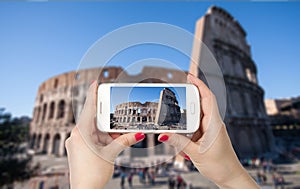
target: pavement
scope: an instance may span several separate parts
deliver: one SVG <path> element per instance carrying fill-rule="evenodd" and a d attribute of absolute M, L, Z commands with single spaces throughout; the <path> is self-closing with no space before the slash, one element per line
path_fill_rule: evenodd
<path fill-rule="evenodd" d="M 66 157 L 56 158 L 58 157 L 50 156 L 39 155 L 34 157 L 34 162 L 39 162 L 41 165 L 42 174 L 39 176 L 32 179 L 25 183 L 18 183 L 15 187 L 15 189 L 24 189 L 28 188 L 33 189 L 39 189 L 42 184 L 44 189 L 50 189 L 55 187 L 53 186 L 59 186 L 58 189 L 68 189 L 69 187 L 68 166 Z M 300 189 L 300 162 L 295 164 L 285 164 L 277 165 L 277 171 L 283 175 L 285 180 L 284 189 Z M 218 188 L 216 185 L 208 180 L 197 171 L 182 173 L 181 175 L 187 184 L 192 184 L 193 189 L 213 189 Z M 134 175 L 133 180 L 133 186 L 134 187 L 130 188 L 126 178 L 125 187 L 122 189 L 168 189 L 168 177 L 161 177 L 156 179 L 155 185 L 145 184 L 140 183 L 137 175 Z M 118 189 L 122 187 L 120 187 L 121 179 L 119 178 L 112 178 L 104 189 Z M 274 189 L 272 174 L 267 173 L 267 182 L 260 188 L 265 189 Z M 255 178 L 257 173 L 257 169 L 246 169 L 252 177 Z M 58 174 L 51 174 L 55 172 Z"/>

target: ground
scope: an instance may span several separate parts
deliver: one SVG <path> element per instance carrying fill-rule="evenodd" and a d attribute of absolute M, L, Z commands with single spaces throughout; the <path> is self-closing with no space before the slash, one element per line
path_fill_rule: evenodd
<path fill-rule="evenodd" d="M 51 189 L 58 185 L 60 189 L 65 189 L 69 188 L 68 179 L 68 166 L 66 157 L 59 158 L 52 156 L 37 155 L 34 159 L 35 162 L 40 162 L 42 167 L 44 176 L 40 176 L 30 180 L 30 181 L 22 184 L 18 184 L 14 189 L 24 189 L 28 188 L 33 189 L 39 189 L 42 181 L 44 181 L 44 189 Z M 300 189 L 300 162 L 295 164 L 285 164 L 277 165 L 278 172 L 282 173 L 284 177 L 285 181 L 284 189 Z M 218 187 L 209 181 L 196 171 L 191 172 L 183 173 L 181 174 L 186 183 L 193 185 L 193 189 L 214 189 Z M 138 175 L 134 175 L 133 180 L 133 185 L 132 189 L 168 189 L 168 177 L 163 177 L 157 178 L 154 186 L 150 185 L 149 183 L 145 184 L 141 184 L 139 181 Z M 120 185 L 121 179 L 118 177 L 112 179 L 107 185 L 104 189 L 116 189 L 121 188 Z M 260 188 L 267 189 L 274 189 L 272 175 L 273 174 L 267 173 L 267 182 Z M 257 169 L 246 169 L 252 177 L 255 178 L 257 173 Z M 126 178 L 124 189 L 130 189 Z M 59 172 L 59 174 L 49 174 L 54 171 Z"/>

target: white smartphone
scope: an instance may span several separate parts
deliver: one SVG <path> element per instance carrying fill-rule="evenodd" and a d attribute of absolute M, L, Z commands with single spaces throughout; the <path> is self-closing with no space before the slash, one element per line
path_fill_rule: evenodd
<path fill-rule="evenodd" d="M 106 132 L 116 132 L 121 133 L 132 132 L 155 133 L 171 132 L 182 133 L 190 133 L 194 132 L 198 129 L 200 121 L 200 99 L 197 87 L 191 84 L 142 83 L 103 83 L 98 86 L 97 97 L 97 126 L 99 130 Z"/>

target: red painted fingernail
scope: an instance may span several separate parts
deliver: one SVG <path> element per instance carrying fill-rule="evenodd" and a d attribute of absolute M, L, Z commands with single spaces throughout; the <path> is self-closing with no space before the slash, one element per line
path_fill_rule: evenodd
<path fill-rule="evenodd" d="M 145 138 L 145 137 L 144 133 L 136 133 L 135 136 L 136 141 L 139 141 Z"/>
<path fill-rule="evenodd" d="M 91 86 L 93 84 L 95 80 L 92 80 L 90 84 Z"/>
<path fill-rule="evenodd" d="M 184 154 L 184 158 L 189 161 L 191 160 L 189 156 L 185 155 Z"/>
<path fill-rule="evenodd" d="M 159 140 L 160 142 L 164 142 L 168 140 L 170 138 L 168 137 L 170 136 L 164 135 L 160 137 Z"/>

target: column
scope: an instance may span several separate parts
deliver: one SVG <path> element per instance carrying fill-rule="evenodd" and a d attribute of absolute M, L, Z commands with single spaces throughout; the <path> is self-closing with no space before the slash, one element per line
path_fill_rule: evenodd
<path fill-rule="evenodd" d="M 64 156 L 65 147 L 64 143 L 65 145 L 66 133 L 64 132 L 60 134 L 60 139 L 61 137 L 60 141 L 59 150 L 59 156 Z"/>
<path fill-rule="evenodd" d="M 148 134 L 147 137 L 147 148 L 148 156 L 150 157 L 155 155 L 154 152 L 155 147 L 154 144 L 155 146 L 154 139 L 155 141 L 154 136 L 154 134 Z"/>

